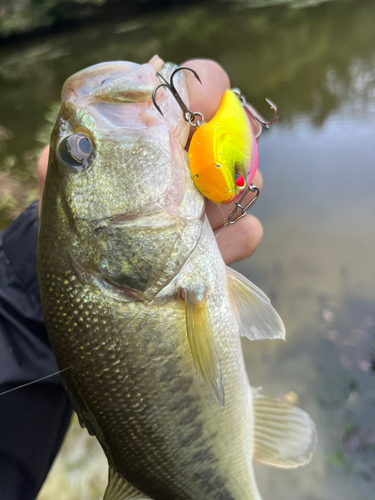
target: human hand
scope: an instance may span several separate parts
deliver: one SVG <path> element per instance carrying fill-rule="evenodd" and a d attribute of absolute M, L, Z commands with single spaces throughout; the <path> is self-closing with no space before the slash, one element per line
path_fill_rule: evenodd
<path fill-rule="evenodd" d="M 203 85 L 200 85 L 190 72 L 186 72 L 190 109 L 201 112 L 207 122 L 212 118 L 219 106 L 224 91 L 230 87 L 229 77 L 218 63 L 210 60 L 196 59 L 184 62 L 181 66 L 186 66 L 195 70 L 199 75 Z M 229 264 L 246 258 L 253 254 L 260 243 L 263 233 L 262 224 L 252 215 L 248 214 L 234 225 L 226 228 L 222 235 L 218 237 L 217 242 L 225 263 Z M 222 230 L 224 221 L 234 209 L 234 202 L 226 205 L 219 206 L 207 200 L 206 207 L 206 212 L 215 234 Z M 37 166 L 37 173 L 39 189 L 39 200 L 42 199 L 48 163 L 49 147 L 46 147 L 41 154 Z M 258 170 L 252 182 L 261 190 L 262 186 L 262 178 Z M 256 136 L 260 126 L 254 121 L 250 119 L 250 123 Z M 190 139 L 195 129 L 191 127 Z M 247 198 L 247 202 L 251 200 L 250 193 Z"/>

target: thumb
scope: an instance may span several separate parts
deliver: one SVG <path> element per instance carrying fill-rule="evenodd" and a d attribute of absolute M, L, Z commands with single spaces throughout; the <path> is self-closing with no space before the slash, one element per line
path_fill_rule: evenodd
<path fill-rule="evenodd" d="M 42 152 L 38 160 L 37 167 L 37 176 L 39 191 L 39 214 L 40 216 L 40 211 L 45 182 L 47 172 L 48 164 L 49 151 L 50 147 L 46 146 Z"/>
<path fill-rule="evenodd" d="M 189 98 L 189 109 L 193 112 L 198 112 L 202 113 L 206 122 L 212 118 L 219 107 L 223 94 L 230 86 L 229 77 L 222 67 L 216 62 L 208 59 L 194 59 L 183 62 L 180 66 L 186 66 L 195 70 L 201 79 L 202 85 L 198 81 L 191 72 L 187 71 L 184 72 L 187 79 L 187 87 Z M 187 148 L 195 129 L 191 127 L 189 138 Z"/>

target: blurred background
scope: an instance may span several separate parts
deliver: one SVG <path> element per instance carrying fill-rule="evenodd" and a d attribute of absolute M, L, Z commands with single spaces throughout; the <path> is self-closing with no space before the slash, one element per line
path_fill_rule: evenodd
<path fill-rule="evenodd" d="M 243 343 L 251 385 L 262 386 L 267 394 L 285 399 L 306 409 L 316 422 L 320 444 L 309 467 L 288 471 L 256 465 L 258 484 L 264 500 L 287 498 L 291 500 L 373 500 L 375 489 L 375 74 L 375 2 L 368 0 L 233 0 L 211 2 L 83 0 L 1 0 L 0 15 L 0 230 L 6 227 L 37 195 L 35 170 L 38 154 L 47 142 L 58 109 L 60 89 L 65 79 L 76 71 L 98 62 L 121 59 L 144 63 L 157 52 L 163 59 L 179 63 L 190 57 L 215 58 L 229 73 L 233 86 L 239 87 L 253 105 L 268 118 L 269 110 L 263 98 L 269 97 L 279 106 L 279 119 L 269 132 L 264 132 L 259 143 L 259 163 L 264 179 L 264 191 L 253 211 L 264 224 L 265 236 L 255 256 L 235 266 L 269 295 L 287 327 L 287 341 Z M 106 463 L 98 444 L 73 421 L 68 437 L 38 500 L 101 500 L 107 477 Z"/>

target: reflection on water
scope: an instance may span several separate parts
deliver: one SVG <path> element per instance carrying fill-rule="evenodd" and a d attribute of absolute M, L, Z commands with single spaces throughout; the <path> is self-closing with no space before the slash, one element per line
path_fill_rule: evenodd
<path fill-rule="evenodd" d="M 254 257 L 236 266 L 271 296 L 287 326 L 287 342 L 243 343 L 251 383 L 256 386 L 262 385 L 269 395 L 295 397 L 316 420 L 319 436 L 319 449 L 311 465 L 294 471 L 281 471 L 257 465 L 257 476 L 264 499 L 279 498 L 314 500 L 370 500 L 374 497 L 375 477 L 375 226 L 375 144 L 375 4 L 369 1 L 293 2 L 247 0 L 222 4 L 202 4 L 130 21 L 123 21 L 41 38 L 1 49 L 0 82 L 1 129 L 0 134 L 0 160 L 13 175 L 7 182 L 20 180 L 27 186 L 34 185 L 30 163 L 35 152 L 35 131 L 42 127 L 47 106 L 58 100 L 62 83 L 72 72 L 103 60 L 126 59 L 144 62 L 157 51 L 164 59 L 180 62 L 195 56 L 216 58 L 227 70 L 233 82 L 261 112 L 267 113 L 264 97 L 269 97 L 279 105 L 280 120 L 260 141 L 260 165 L 265 181 L 265 189 L 253 212 L 262 219 L 265 230 L 264 241 Z M 11 212 L 4 209 L 1 221 L 5 225 Z M 25 203 L 20 194 L 14 203 Z"/>
<path fill-rule="evenodd" d="M 246 360 L 252 383 L 263 387 L 274 395 L 282 395 L 291 390 L 299 395 L 300 403 L 315 419 L 319 433 L 318 452 L 310 467 L 286 473 L 258 467 L 257 473 L 265 498 L 272 498 L 273 491 L 281 491 L 296 499 L 372 498 L 375 478 L 375 402 L 374 379 L 375 357 L 375 266 L 374 259 L 375 241 L 374 216 L 375 202 L 373 194 L 375 149 L 369 133 L 375 124 L 369 120 L 355 120 L 339 110 L 316 129 L 305 118 L 291 126 L 275 128 L 260 144 L 266 188 L 256 209 L 265 227 L 265 239 L 254 258 L 236 267 L 250 276 L 271 296 L 286 324 L 288 335 L 286 343 L 252 344 L 244 343 Z"/>

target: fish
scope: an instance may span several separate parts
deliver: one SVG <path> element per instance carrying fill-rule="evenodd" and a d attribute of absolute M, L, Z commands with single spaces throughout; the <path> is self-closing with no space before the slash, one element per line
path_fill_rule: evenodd
<path fill-rule="evenodd" d="M 217 204 L 227 204 L 237 199 L 251 182 L 256 172 L 258 161 L 258 155 L 257 144 L 254 133 L 249 123 L 243 107 L 234 91 L 229 89 L 224 93 L 219 107 L 213 118 L 208 122 L 197 127 L 191 141 L 188 154 L 191 174 L 195 185 L 206 198 Z"/>
<path fill-rule="evenodd" d="M 261 500 L 253 469 L 253 460 L 285 469 L 309 463 L 316 441 L 315 425 L 306 412 L 251 387 L 246 373 L 241 344 L 241 335 L 251 339 L 285 339 L 284 325 L 265 294 L 247 279 L 224 263 L 205 212 L 205 199 L 195 186 L 191 176 L 185 147 L 190 130 L 174 98 L 164 90 L 158 100 L 163 116 L 152 105 L 152 91 L 158 83 L 157 70 L 167 79 L 177 66 L 154 58 L 147 65 L 123 61 L 100 63 L 72 75 L 63 85 L 61 109 L 52 133 L 48 169 L 42 203 L 38 244 L 38 276 L 47 329 L 65 387 L 82 426 L 98 439 L 108 460 L 109 479 L 103 500 L 153 499 L 161 500 Z M 174 81 L 181 97 L 188 102 L 185 76 L 180 71 Z"/>

